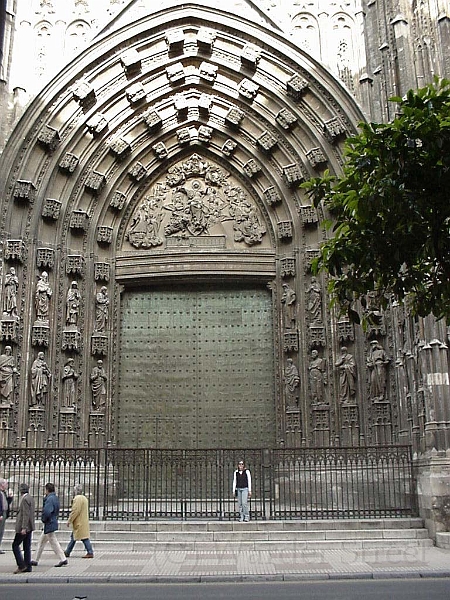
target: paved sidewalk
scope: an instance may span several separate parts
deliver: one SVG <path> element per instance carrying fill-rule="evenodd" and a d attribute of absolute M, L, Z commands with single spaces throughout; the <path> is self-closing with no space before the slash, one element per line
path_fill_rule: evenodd
<path fill-rule="evenodd" d="M 55 569 L 57 559 L 52 552 L 44 552 L 39 566 L 33 568 L 33 573 L 12 574 L 16 567 L 12 552 L 8 550 L 0 558 L 0 581 L 4 583 L 19 582 L 50 582 L 90 583 L 123 582 L 175 582 L 283 580 L 288 581 L 313 579 L 318 580 L 350 578 L 375 578 L 450 577 L 450 550 L 433 547 L 409 547 L 402 550 L 385 548 L 373 549 L 338 550 L 320 549 L 297 551 L 288 550 L 240 551 L 227 550 L 218 552 L 158 551 L 151 553 L 110 551 L 96 552 L 94 559 L 82 559 L 82 552 L 75 552 L 69 559 L 69 566 Z"/>

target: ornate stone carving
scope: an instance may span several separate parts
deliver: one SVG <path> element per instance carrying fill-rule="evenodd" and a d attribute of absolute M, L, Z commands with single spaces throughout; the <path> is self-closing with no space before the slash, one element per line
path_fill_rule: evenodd
<path fill-rule="evenodd" d="M 249 79 L 245 78 L 240 83 L 238 86 L 238 90 L 239 94 L 248 99 L 252 101 L 256 98 L 259 90 L 259 85 Z"/>
<path fill-rule="evenodd" d="M 130 49 L 120 55 L 120 61 L 123 68 L 126 73 L 132 73 L 141 70 L 141 60 L 138 52 L 134 49 Z"/>
<path fill-rule="evenodd" d="M 277 189 L 273 186 L 270 187 L 265 189 L 263 193 L 266 201 L 267 202 L 269 206 L 273 206 L 277 204 L 281 203 L 281 197 Z"/>
<path fill-rule="evenodd" d="M 166 158 L 167 158 L 168 154 L 167 148 L 163 142 L 158 142 L 152 147 L 158 159 L 162 160 Z"/>
<path fill-rule="evenodd" d="M 325 347 L 326 345 L 325 334 L 325 330 L 323 325 L 313 324 L 309 326 L 309 343 L 310 347 Z"/>
<path fill-rule="evenodd" d="M 210 112 L 213 101 L 213 96 L 204 93 L 202 94 L 201 94 L 198 101 L 198 106 L 200 114 L 201 113 L 205 113 L 207 116 Z"/>
<path fill-rule="evenodd" d="M 181 237 L 210 235 L 212 227 L 219 223 L 232 222 L 235 242 L 243 242 L 250 246 L 261 242 L 265 229 L 252 202 L 247 198 L 247 194 L 240 186 L 227 182 L 230 174 L 194 153 L 185 160 L 175 165 L 168 170 L 165 181 L 157 184 L 150 196 L 145 197 L 136 210 L 126 237 L 132 245 L 138 248 L 148 248 L 163 244 L 162 231 L 166 237 L 174 236 Z"/>
<path fill-rule="evenodd" d="M 241 61 L 244 66 L 255 69 L 256 68 L 261 57 L 261 50 L 257 47 L 252 44 L 246 44 L 241 52 Z"/>
<path fill-rule="evenodd" d="M 237 146 L 237 143 L 233 140 L 231 139 L 227 139 L 222 146 L 221 150 L 223 154 L 227 156 L 231 156 L 235 150 Z"/>
<path fill-rule="evenodd" d="M 96 366 L 94 366 L 91 372 L 90 377 L 92 396 L 92 408 L 96 411 L 103 411 L 106 406 L 106 401 L 107 391 L 106 387 L 107 383 L 107 377 L 105 369 L 104 369 L 102 360 L 98 360 Z"/>
<path fill-rule="evenodd" d="M 217 76 L 218 66 L 204 61 L 200 65 L 199 70 L 199 74 L 200 78 L 212 83 L 214 82 Z"/>
<path fill-rule="evenodd" d="M 182 53 L 185 41 L 185 35 L 182 29 L 179 28 L 166 32 L 165 39 L 169 52 L 178 53 Z"/>
<path fill-rule="evenodd" d="M 305 226 L 310 225 L 314 225 L 318 223 L 318 218 L 317 211 L 314 206 L 310 205 L 300 206 L 299 210 L 302 223 Z"/>
<path fill-rule="evenodd" d="M 321 358 L 317 350 L 313 349 L 311 352 L 311 359 L 308 367 L 311 398 L 312 404 L 321 405 L 326 403 L 325 398 L 325 386 L 328 384 L 325 359 Z"/>
<path fill-rule="evenodd" d="M 77 230 L 84 231 L 88 230 L 89 222 L 89 216 L 87 212 L 82 210 L 73 210 L 70 216 L 70 221 L 69 225 L 70 229 L 77 231 Z"/>
<path fill-rule="evenodd" d="M 58 166 L 62 172 L 69 174 L 73 173 L 77 167 L 79 163 L 79 158 L 75 155 L 71 153 L 66 153 L 62 158 Z"/>
<path fill-rule="evenodd" d="M 67 293 L 66 298 L 66 325 L 77 325 L 79 316 L 81 300 L 81 294 L 78 288 L 78 284 L 76 281 L 72 281 Z"/>
<path fill-rule="evenodd" d="M 48 322 L 49 316 L 50 299 L 51 299 L 53 292 L 48 279 L 48 273 L 44 270 L 38 278 L 35 291 L 35 308 L 37 321 L 41 321 Z"/>
<path fill-rule="evenodd" d="M 96 113 L 87 121 L 86 126 L 89 132 L 95 137 L 102 135 L 109 128 L 109 124 L 106 118 L 101 113 Z"/>
<path fill-rule="evenodd" d="M 125 140 L 121 138 L 118 138 L 111 142 L 109 147 L 110 151 L 116 158 L 116 159 L 120 161 L 127 157 L 131 152 L 131 145 Z"/>
<path fill-rule="evenodd" d="M 165 70 L 169 81 L 172 85 L 183 82 L 185 78 L 185 72 L 183 64 L 180 62 L 170 65 L 168 65 Z"/>
<path fill-rule="evenodd" d="M 287 283 L 282 284 L 283 292 L 281 300 L 283 306 L 283 321 L 285 329 L 295 329 L 296 325 L 296 294 L 295 290 L 290 287 Z"/>
<path fill-rule="evenodd" d="M 284 370 L 284 379 L 286 403 L 286 409 L 289 410 L 298 408 L 299 400 L 299 389 L 300 379 L 297 367 L 294 363 L 292 358 L 287 358 Z"/>
<path fill-rule="evenodd" d="M 285 353 L 292 352 L 298 352 L 299 348 L 298 335 L 297 331 L 288 331 L 284 333 L 283 340 L 283 349 Z"/>
<path fill-rule="evenodd" d="M 17 261 L 21 263 L 24 261 L 25 255 L 25 242 L 21 239 L 7 239 L 5 245 L 4 256 L 5 260 L 10 261 Z"/>
<path fill-rule="evenodd" d="M 204 125 L 200 125 L 198 131 L 198 137 L 199 141 L 205 144 L 209 144 L 210 141 L 212 136 L 213 130 L 211 127 Z"/>
<path fill-rule="evenodd" d="M 354 326 L 349 320 L 344 318 L 339 320 L 337 326 L 338 324 L 338 338 L 340 342 L 350 341 L 354 341 Z"/>
<path fill-rule="evenodd" d="M 184 118 L 187 113 L 189 106 L 189 104 L 187 96 L 183 93 L 177 93 L 174 97 L 174 105 L 181 118 Z"/>
<path fill-rule="evenodd" d="M 277 114 L 275 118 L 276 121 L 283 129 L 288 130 L 295 125 L 297 121 L 297 117 L 287 108 L 282 108 Z"/>
<path fill-rule="evenodd" d="M 91 84 L 84 80 L 80 80 L 74 85 L 73 92 L 73 97 L 81 106 L 86 107 L 91 106 L 95 103 L 96 97 L 95 91 Z"/>
<path fill-rule="evenodd" d="M 80 332 L 76 329 L 64 329 L 62 336 L 62 351 L 71 351 L 78 352 L 80 344 L 81 338 Z"/>
<path fill-rule="evenodd" d="M 275 148 L 278 143 L 277 138 L 267 131 L 264 131 L 257 140 L 258 146 L 266 152 L 271 152 Z"/>
<path fill-rule="evenodd" d="M 106 184 L 106 178 L 104 174 L 95 171 L 91 171 L 87 176 L 85 183 L 85 188 L 92 193 L 96 195 L 100 194 L 100 193 Z"/>
<path fill-rule="evenodd" d="M 185 127 L 180 129 L 176 132 L 177 136 L 178 142 L 181 146 L 189 144 L 191 141 L 191 133 L 189 127 Z"/>
<path fill-rule="evenodd" d="M 84 257 L 81 255 L 68 255 L 66 261 L 66 274 L 71 275 L 71 274 L 81 276 L 83 272 L 84 264 Z"/>
<path fill-rule="evenodd" d="M 38 321 L 33 325 L 32 332 L 32 346 L 39 346 L 48 347 L 49 345 L 50 331 L 49 327 L 48 322 L 42 322 Z"/>
<path fill-rule="evenodd" d="M 129 172 L 129 177 L 135 181 L 139 181 L 143 179 L 147 174 L 147 169 L 142 163 L 138 162 L 136 162 L 132 167 Z"/>
<path fill-rule="evenodd" d="M 126 89 L 126 95 L 127 99 L 132 106 L 134 106 L 140 103 L 146 99 L 146 93 L 144 88 L 142 84 L 137 82 Z"/>
<path fill-rule="evenodd" d="M 281 240 L 288 240 L 292 238 L 293 234 L 293 226 L 292 221 L 282 221 L 277 223 L 278 233 L 278 238 Z"/>
<path fill-rule="evenodd" d="M 143 115 L 143 119 L 150 131 L 155 131 L 161 128 L 163 123 L 162 118 L 156 109 L 150 109 Z"/>
<path fill-rule="evenodd" d="M 52 375 L 46 362 L 44 352 L 39 352 L 31 367 L 31 396 L 30 407 L 36 407 L 45 408 L 47 404 L 49 391 L 50 391 L 50 384 Z"/>
<path fill-rule="evenodd" d="M 310 272 L 311 270 L 312 264 L 314 260 L 320 256 L 320 249 L 318 248 L 310 248 L 305 251 L 305 255 L 304 266 L 305 272 Z"/>
<path fill-rule="evenodd" d="M 105 332 L 108 320 L 109 306 L 109 299 L 108 292 L 106 286 L 102 286 L 100 290 L 96 295 L 95 308 L 95 332 Z"/>
<path fill-rule="evenodd" d="M 302 98 L 308 89 L 309 85 L 307 81 L 300 76 L 301 75 L 296 74 L 287 81 L 286 86 L 287 94 L 293 98 L 298 101 Z"/>
<path fill-rule="evenodd" d="M 111 244 L 113 237 L 113 229 L 112 227 L 101 225 L 103 226 L 98 226 L 97 231 L 97 242 L 100 244 Z"/>
<path fill-rule="evenodd" d="M 34 184 L 30 181 L 22 180 L 18 180 L 15 184 L 13 193 L 13 197 L 15 201 L 26 202 L 33 202 L 35 198 L 36 192 L 36 188 Z"/>
<path fill-rule="evenodd" d="M 293 187 L 298 185 L 304 178 L 302 172 L 300 168 L 297 164 L 293 163 L 285 166 L 282 169 L 283 173 L 283 177 L 286 183 L 289 187 Z"/>
<path fill-rule="evenodd" d="M 60 137 L 58 131 L 52 127 L 45 125 L 41 130 L 38 135 L 37 139 L 40 146 L 44 148 L 46 152 L 51 153 L 55 150 L 58 145 L 60 141 Z"/>
<path fill-rule="evenodd" d="M 107 336 L 99 334 L 93 334 L 91 338 L 91 354 L 94 356 L 106 356 L 108 352 L 108 341 Z"/>
<path fill-rule="evenodd" d="M 19 318 L 17 306 L 17 296 L 19 285 L 19 280 L 14 267 L 10 267 L 9 271 L 5 274 L 4 289 L 3 316 L 4 319 L 6 317 L 15 320 Z"/>
<path fill-rule="evenodd" d="M 322 311 L 322 290 L 316 278 L 312 276 L 310 285 L 306 291 L 307 297 L 307 309 L 309 314 L 310 322 L 313 324 L 322 324 L 323 320 Z"/>
<path fill-rule="evenodd" d="M 17 342 L 18 338 L 18 324 L 19 326 L 18 320 L 9 318 L 0 320 L 0 338 L 7 341 L 12 342 Z"/>
<path fill-rule="evenodd" d="M 336 362 L 335 366 L 339 373 L 339 397 L 341 404 L 347 405 L 351 405 L 355 404 L 356 386 L 356 363 L 353 356 L 347 351 L 347 347 L 343 346 L 341 348 L 341 355 Z"/>
<path fill-rule="evenodd" d="M 15 377 L 19 376 L 19 372 L 16 367 L 16 363 L 12 353 L 12 349 L 11 346 L 6 346 L 4 352 L 0 357 L 0 405 L 12 405 L 13 394 L 15 383 Z"/>
<path fill-rule="evenodd" d="M 232 105 L 228 111 L 225 117 L 225 123 L 231 127 L 239 127 L 244 117 L 244 112 L 237 107 Z"/>
<path fill-rule="evenodd" d="M 324 123 L 323 129 L 326 136 L 328 140 L 332 143 L 336 142 L 340 138 L 347 132 L 344 125 L 336 116 Z"/>
<path fill-rule="evenodd" d="M 245 174 L 251 178 L 258 174 L 261 170 L 261 166 L 257 163 L 255 159 L 252 158 L 243 165 L 243 170 Z"/>
<path fill-rule="evenodd" d="M 387 368 L 391 361 L 386 352 L 379 342 L 373 339 L 370 343 L 370 349 L 367 358 L 366 364 L 369 371 L 369 391 L 371 400 L 377 402 L 386 400 L 387 382 Z"/>
<path fill-rule="evenodd" d="M 114 209 L 119 211 L 122 210 L 126 200 L 126 195 L 122 192 L 116 190 L 113 194 L 110 201 L 109 206 Z"/>
<path fill-rule="evenodd" d="M 42 213 L 42 217 L 47 219 L 58 220 L 59 218 L 62 205 L 62 202 L 56 199 L 46 198 L 43 203 Z"/>
<path fill-rule="evenodd" d="M 204 52 L 211 52 L 214 42 L 216 38 L 216 33 L 212 30 L 208 29 L 202 26 L 197 33 L 197 44 L 200 50 Z"/>
<path fill-rule="evenodd" d="M 313 148 L 306 152 L 306 156 L 308 160 L 312 167 L 316 167 L 326 163 L 326 158 L 321 148 Z"/>
<path fill-rule="evenodd" d="M 110 277 L 110 264 L 105 262 L 95 262 L 94 265 L 94 281 L 109 281 Z"/>
<path fill-rule="evenodd" d="M 38 248 L 36 252 L 36 264 L 39 269 L 43 267 L 48 269 L 52 269 L 55 264 L 55 250 L 51 248 Z"/>
<path fill-rule="evenodd" d="M 281 275 L 283 278 L 288 277 L 295 276 L 296 272 L 296 262 L 295 257 L 285 257 L 280 259 L 280 265 Z"/>

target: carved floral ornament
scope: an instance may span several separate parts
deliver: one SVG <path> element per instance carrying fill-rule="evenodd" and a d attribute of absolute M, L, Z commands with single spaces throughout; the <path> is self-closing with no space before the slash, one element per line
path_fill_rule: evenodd
<path fill-rule="evenodd" d="M 154 185 L 150 195 L 144 197 L 135 211 L 125 237 L 134 247 L 146 249 L 162 245 L 165 239 L 172 237 L 181 238 L 212 235 L 216 233 L 215 227 L 227 222 L 232 223 L 234 242 L 251 246 L 261 243 L 266 230 L 255 205 L 243 188 L 231 180 L 229 173 L 195 153 L 184 161 L 175 165 L 168 170 L 164 179 Z"/>

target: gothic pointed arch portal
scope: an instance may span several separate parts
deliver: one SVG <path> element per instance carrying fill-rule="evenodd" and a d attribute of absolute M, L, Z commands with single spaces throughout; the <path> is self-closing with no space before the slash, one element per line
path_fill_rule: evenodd
<path fill-rule="evenodd" d="M 270 29 L 197 5 L 185 4 L 137 21 L 99 38 L 40 93 L 15 129 L 2 158 L 0 172 L 6 184 L 2 201 L 3 271 L 17 278 L 14 312 L 3 301 L 2 336 L 21 368 L 10 395 L 0 406 L 2 442 L 6 445 L 105 445 L 196 447 L 243 445 L 359 443 L 375 417 L 364 409 L 367 392 L 362 376 L 357 380 L 355 396 L 339 399 L 339 376 L 334 366 L 344 341 L 360 359 L 365 349 L 350 325 L 329 313 L 325 299 L 326 282 L 312 277 L 309 268 L 324 234 L 319 225 L 321 217 L 299 187 L 301 181 L 326 169 L 338 173 L 342 166 L 342 142 L 363 117 L 349 95 L 323 67 Z M 377 441 L 390 440 L 386 426 Z M 37 372 L 47 383 L 38 390 Z"/>

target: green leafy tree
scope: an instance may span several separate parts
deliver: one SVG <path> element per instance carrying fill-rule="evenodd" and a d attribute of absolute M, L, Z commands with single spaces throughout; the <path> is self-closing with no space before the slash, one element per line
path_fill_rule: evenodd
<path fill-rule="evenodd" d="M 385 307 L 390 300 L 407 301 L 413 313 L 422 317 L 432 313 L 438 318 L 445 317 L 450 323 L 450 80 L 435 78 L 433 83 L 417 91 L 410 90 L 404 98 L 393 97 L 391 101 L 398 103 L 398 115 L 392 122 L 384 124 L 361 123 L 359 135 L 347 139 L 345 145 L 345 164 L 342 176 L 335 176 L 326 171 L 322 177 L 312 179 L 302 184 L 316 206 L 323 202 L 333 218 L 326 222 L 330 237 L 322 244 L 320 256 L 313 264 L 314 273 L 324 271 L 330 275 L 329 288 L 332 304 L 338 304 L 342 312 L 347 312 L 352 320 L 360 322 L 357 300 L 361 301 L 363 309 L 368 292 L 377 298 L 379 306 Z"/>

